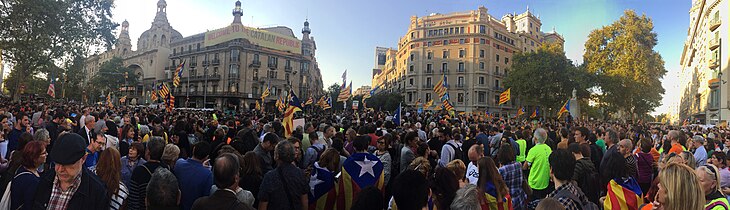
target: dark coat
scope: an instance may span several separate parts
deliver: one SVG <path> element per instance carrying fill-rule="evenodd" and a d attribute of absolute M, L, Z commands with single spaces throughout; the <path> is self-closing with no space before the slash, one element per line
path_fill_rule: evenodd
<path fill-rule="evenodd" d="M 110 205 L 110 200 L 107 196 L 107 191 L 104 183 L 99 180 L 99 178 L 94 175 L 88 169 L 83 168 L 79 187 L 67 204 L 67 209 L 82 210 L 86 210 L 109 209 Z M 52 191 L 54 178 L 55 178 L 56 174 L 54 170 L 50 170 L 42 175 L 40 178 L 33 203 L 32 209 L 37 210 L 46 210 L 49 202 Z"/>
<path fill-rule="evenodd" d="M 241 210 L 253 210 L 253 208 L 238 200 L 234 194 L 226 190 L 218 190 L 211 195 L 199 198 L 195 201 L 192 207 L 193 210 L 216 210 L 220 209 Z"/>

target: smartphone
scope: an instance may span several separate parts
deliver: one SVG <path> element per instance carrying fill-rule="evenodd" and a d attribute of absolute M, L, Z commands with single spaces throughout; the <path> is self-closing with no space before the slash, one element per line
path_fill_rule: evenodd
<path fill-rule="evenodd" d="M 71 113 L 70 116 L 75 118 L 77 115 L 76 113 Z"/>

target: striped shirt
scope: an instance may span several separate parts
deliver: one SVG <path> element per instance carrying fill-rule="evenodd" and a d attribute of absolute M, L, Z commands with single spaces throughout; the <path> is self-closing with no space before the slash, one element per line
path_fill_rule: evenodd
<path fill-rule="evenodd" d="M 117 193 L 113 195 L 110 201 L 110 210 L 119 210 L 124 202 L 128 195 L 128 190 L 126 186 L 121 182 L 118 184 L 120 185 Z"/>

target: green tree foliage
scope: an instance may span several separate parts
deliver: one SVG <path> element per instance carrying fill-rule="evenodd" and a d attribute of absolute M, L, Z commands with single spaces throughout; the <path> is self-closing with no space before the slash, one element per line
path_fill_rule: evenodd
<path fill-rule="evenodd" d="M 645 15 L 639 16 L 633 11 L 627 10 L 621 18 L 612 24 L 591 32 L 585 46 L 584 60 L 587 70 L 598 77 L 597 83 L 600 88 L 598 100 L 609 111 L 623 111 L 633 116 L 646 114 L 661 104 L 661 95 L 665 91 L 661 85 L 660 80 L 665 74 L 664 62 L 658 52 L 652 50 L 657 43 L 657 35 L 653 30 L 653 21 Z"/>
<path fill-rule="evenodd" d="M 125 67 L 121 58 L 115 57 L 110 60 L 103 63 L 100 67 L 100 69 L 91 80 L 90 83 L 94 94 L 102 93 L 100 91 L 107 93 L 110 91 L 118 91 L 120 87 L 124 86 L 127 84 L 137 84 L 137 76 L 132 69 Z"/>
<path fill-rule="evenodd" d="M 329 86 L 325 92 L 326 95 L 331 98 L 331 109 L 336 110 L 343 110 L 343 102 L 338 102 L 337 99 L 339 95 L 341 88 L 340 84 L 336 83 L 332 84 L 334 85 Z"/>
<path fill-rule="evenodd" d="M 558 110 L 563 103 L 571 97 L 573 88 L 578 91 L 577 96 L 580 98 L 586 98 L 591 95 L 587 89 L 593 86 L 593 76 L 587 73 L 583 68 L 575 67 L 562 50 L 559 45 L 553 44 L 545 43 L 535 52 L 530 52 L 518 53 L 513 56 L 511 69 L 505 81 L 505 88 L 511 88 L 512 97 L 521 101 L 524 105 L 539 106 L 543 107 L 543 111 L 549 109 Z M 552 115 L 556 113 L 543 113 L 548 115 Z"/>
<path fill-rule="evenodd" d="M 399 104 L 403 102 L 403 96 L 398 93 L 394 93 L 382 92 L 374 95 L 367 99 L 367 104 L 368 108 L 372 108 L 375 110 L 389 111 L 392 112 L 398 108 Z M 436 104 L 433 106 L 437 106 L 440 104 Z"/>
<path fill-rule="evenodd" d="M 15 66 L 14 70 L 18 76 L 14 83 L 8 86 L 18 86 L 28 79 L 32 78 L 46 67 L 72 59 L 76 56 L 86 56 L 92 46 L 101 46 L 110 47 L 116 38 L 112 32 L 117 25 L 111 19 L 112 0 L 0 0 L 0 42 L 3 57 Z"/>

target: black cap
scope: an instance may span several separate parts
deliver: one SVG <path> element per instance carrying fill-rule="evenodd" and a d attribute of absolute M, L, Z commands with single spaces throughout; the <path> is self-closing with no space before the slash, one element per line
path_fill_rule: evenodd
<path fill-rule="evenodd" d="M 86 143 L 83 137 L 75 133 L 67 133 L 62 135 L 56 140 L 54 144 L 53 149 L 49 155 L 49 158 L 58 164 L 65 165 L 76 163 L 79 159 L 83 157 L 85 153 Z"/>

